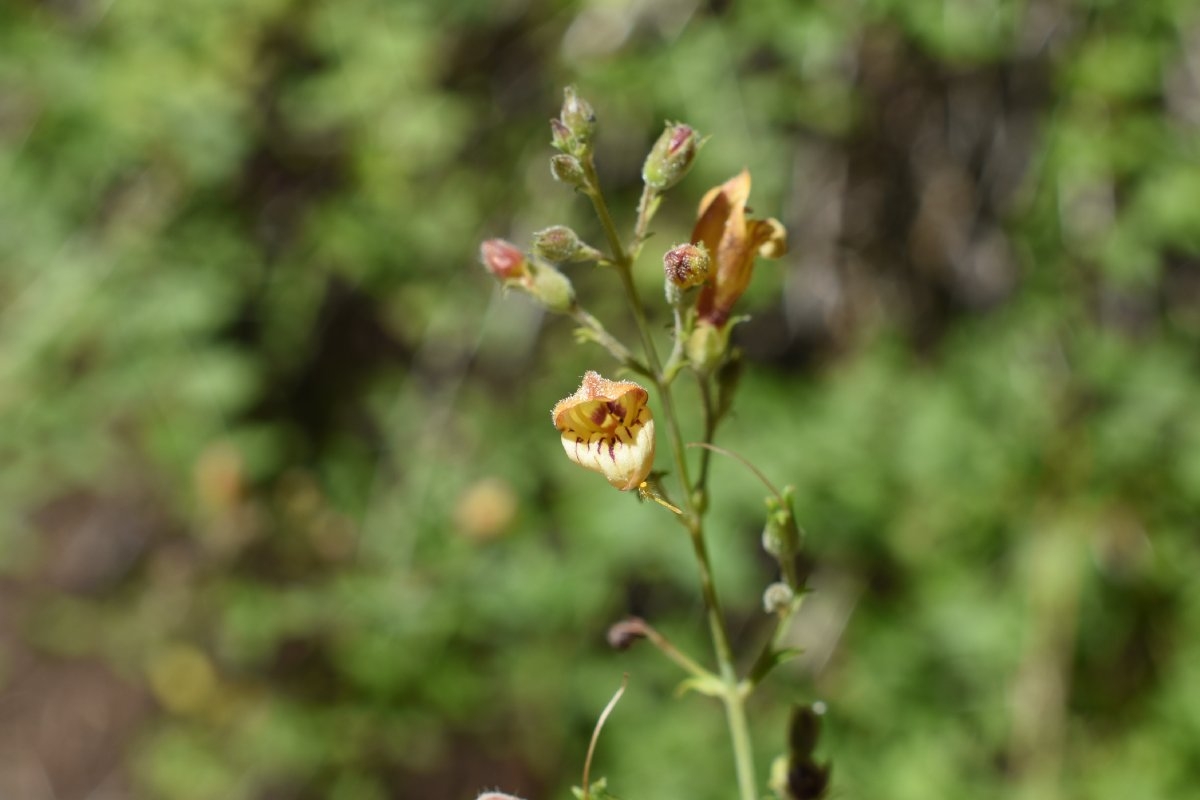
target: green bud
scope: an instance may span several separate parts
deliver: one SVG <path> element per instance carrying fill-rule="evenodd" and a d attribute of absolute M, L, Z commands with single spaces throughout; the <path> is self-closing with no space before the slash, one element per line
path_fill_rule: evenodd
<path fill-rule="evenodd" d="M 766 552 L 782 563 L 794 558 L 800 547 L 801 532 L 795 520 L 793 509 L 794 490 L 789 486 L 784 489 L 782 499 L 774 496 L 768 496 L 765 501 L 768 513 L 762 536 L 762 546 Z"/>
<path fill-rule="evenodd" d="M 527 289 L 539 302 L 549 310 L 559 313 L 569 313 L 575 306 L 576 302 L 573 287 L 569 279 L 559 271 L 545 264 L 538 264 Z"/>
<path fill-rule="evenodd" d="M 574 140 L 570 131 L 564 123 L 559 119 L 555 118 L 550 120 L 552 135 L 552 146 L 564 153 L 569 153 L 573 151 L 574 147 Z"/>
<path fill-rule="evenodd" d="M 538 255 L 548 260 L 558 263 L 597 260 L 601 257 L 599 251 L 583 243 L 573 230 L 565 226 L 553 226 L 533 234 L 533 251 Z"/>
<path fill-rule="evenodd" d="M 586 174 L 579 160 L 572 155 L 560 154 L 551 157 L 550 161 L 552 175 L 559 181 L 583 190 L 586 186 L 587 180 Z"/>
<path fill-rule="evenodd" d="M 694 160 L 700 145 L 695 131 L 687 125 L 669 122 L 645 160 L 642 173 L 644 182 L 649 188 L 659 192 L 667 190 L 676 184 L 687 174 Z"/>
<path fill-rule="evenodd" d="M 690 364 L 700 373 L 707 374 L 720 365 L 726 354 L 729 334 L 728 326 L 716 327 L 701 319 L 695 327 L 686 344 L 686 353 Z"/>
<path fill-rule="evenodd" d="M 579 96 L 573 86 L 566 86 L 564 90 L 564 101 L 560 115 L 560 120 L 577 143 L 583 147 L 590 143 L 596 124 L 596 117 L 592 106 L 585 100 Z"/>
<path fill-rule="evenodd" d="M 764 610 L 769 614 L 776 614 L 786 611 L 794 601 L 795 593 L 786 583 L 776 582 L 769 585 L 763 593 L 763 602 Z"/>

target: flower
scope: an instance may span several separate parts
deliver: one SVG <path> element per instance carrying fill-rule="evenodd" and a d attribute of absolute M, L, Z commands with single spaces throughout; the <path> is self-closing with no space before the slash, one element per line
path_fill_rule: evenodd
<path fill-rule="evenodd" d="M 730 180 L 706 193 L 699 206 L 698 219 L 692 234 L 692 243 L 704 243 L 713 259 L 715 267 L 711 281 L 703 289 L 697 301 L 697 310 L 701 321 L 720 328 L 728 321 L 732 308 L 749 284 L 756 255 L 777 259 L 787 252 L 786 232 L 781 222 L 772 218 L 761 220 L 746 217 L 746 204 L 750 193 L 751 177 L 749 171 L 744 170 Z"/>
<path fill-rule="evenodd" d="M 603 474 L 610 484 L 623 491 L 639 487 L 645 480 L 653 465 L 655 447 L 653 418 L 647 404 L 648 394 L 644 388 L 633 382 L 607 380 L 594 371 L 588 371 L 576 393 L 555 404 L 552 414 L 554 424 L 561 434 L 561 440 L 568 458 L 587 469 Z"/>

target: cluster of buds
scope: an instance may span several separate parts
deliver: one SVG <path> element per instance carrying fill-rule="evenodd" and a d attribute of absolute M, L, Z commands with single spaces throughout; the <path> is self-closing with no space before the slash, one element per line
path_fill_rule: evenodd
<path fill-rule="evenodd" d="M 551 119 L 552 145 L 561 152 L 551 158 L 551 171 L 556 180 L 579 189 L 586 189 L 588 184 L 587 171 L 584 166 L 592 157 L 593 137 L 596 126 L 596 115 L 591 105 L 577 93 L 573 86 L 564 88 L 564 100 L 559 117 Z"/>

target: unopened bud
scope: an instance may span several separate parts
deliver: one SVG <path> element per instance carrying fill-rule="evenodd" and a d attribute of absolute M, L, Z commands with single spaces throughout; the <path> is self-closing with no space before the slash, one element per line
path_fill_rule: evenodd
<path fill-rule="evenodd" d="M 586 174 L 579 160 L 572 155 L 560 154 L 550 158 L 552 176 L 559 181 L 577 188 L 585 188 L 587 181 Z"/>
<path fill-rule="evenodd" d="M 545 264 L 538 264 L 532 280 L 528 285 L 528 292 L 549 310 L 559 313 L 569 313 L 575 306 L 575 295 L 573 287 L 569 279 L 559 271 Z"/>
<path fill-rule="evenodd" d="M 573 230 L 565 226 L 553 226 L 533 234 L 533 249 L 536 254 L 551 261 L 561 263 L 565 262 L 595 260 L 602 256 L 597 250 L 583 243 Z"/>
<path fill-rule="evenodd" d="M 572 85 L 564 88 L 564 101 L 560 115 L 561 121 L 578 144 L 585 146 L 590 142 L 596 123 L 595 113 L 591 105 L 584 99 L 579 96 Z"/>
<path fill-rule="evenodd" d="M 521 798 L 499 792 L 486 792 L 478 796 L 477 800 L 521 800 Z"/>
<path fill-rule="evenodd" d="M 793 499 L 794 493 L 792 487 L 786 487 L 782 497 L 770 496 L 766 497 L 767 515 L 762 536 L 762 546 L 766 552 L 781 562 L 794 557 L 800 546 L 801 533 L 793 512 Z"/>
<path fill-rule="evenodd" d="M 720 365 L 726 353 L 729 335 L 728 327 L 718 328 L 701 319 L 696 325 L 686 344 L 686 352 L 690 364 L 700 373 L 707 374 Z"/>
<path fill-rule="evenodd" d="M 645 622 L 639 618 L 633 618 L 623 620 L 612 625 L 607 632 L 607 641 L 613 649 L 623 651 L 629 648 L 637 641 L 646 637 Z"/>
<path fill-rule="evenodd" d="M 570 131 L 564 123 L 559 119 L 555 118 L 550 120 L 552 135 L 552 146 L 561 151 L 568 153 L 572 151 L 574 145 L 573 138 Z"/>
<path fill-rule="evenodd" d="M 663 258 L 665 276 L 670 283 L 681 289 L 687 289 L 698 285 L 706 281 L 709 275 L 711 260 L 704 244 L 682 244 L 674 247 L 665 254 Z"/>
<path fill-rule="evenodd" d="M 486 269 L 494 276 L 503 281 L 519 280 L 527 274 L 527 261 L 521 250 L 511 243 L 502 239 L 492 239 L 482 242 L 480 250 L 481 260 Z"/>
<path fill-rule="evenodd" d="M 648 155 L 643 167 L 643 180 L 648 187 L 660 192 L 670 188 L 680 181 L 687 173 L 693 163 L 700 145 L 696 133 L 690 126 L 669 122 Z"/>
<path fill-rule="evenodd" d="M 794 592 L 786 583 L 776 582 L 769 585 L 763 593 L 763 607 L 767 614 L 776 614 L 787 610 L 795 598 Z"/>

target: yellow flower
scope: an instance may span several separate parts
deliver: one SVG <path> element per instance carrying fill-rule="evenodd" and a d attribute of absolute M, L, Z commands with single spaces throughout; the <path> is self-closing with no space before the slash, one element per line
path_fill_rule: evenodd
<path fill-rule="evenodd" d="M 645 480 L 652 467 L 655 453 L 654 424 L 648 404 L 648 392 L 634 382 L 608 380 L 589 370 L 575 394 L 558 402 L 551 413 L 555 426 L 560 432 L 564 449 L 571 460 L 587 469 L 601 473 L 616 488 L 625 491 L 639 487 Z"/>
<path fill-rule="evenodd" d="M 708 191 L 700 203 L 697 222 L 692 235 L 692 243 L 704 243 L 713 260 L 714 266 L 711 280 L 704 287 L 697 301 L 697 310 L 701 320 L 717 327 L 723 326 L 729 318 L 732 308 L 749 284 L 756 255 L 777 259 L 787 253 L 786 232 L 781 222 L 772 218 L 761 220 L 746 217 L 746 208 L 751 186 L 750 172 L 744 170 L 723 184 Z"/>

